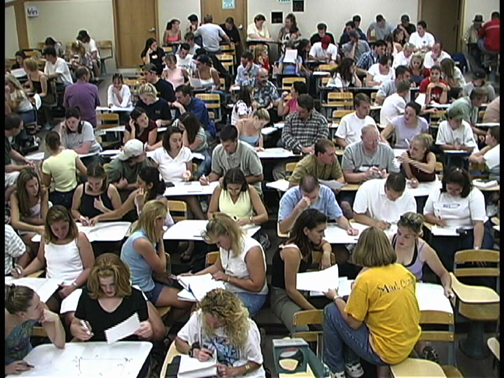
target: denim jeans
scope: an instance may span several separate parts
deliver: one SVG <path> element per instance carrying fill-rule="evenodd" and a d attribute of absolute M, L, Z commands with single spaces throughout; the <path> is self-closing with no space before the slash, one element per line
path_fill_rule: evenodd
<path fill-rule="evenodd" d="M 267 294 L 259 294 L 239 292 L 234 293 L 240 298 L 247 308 L 249 312 L 249 316 L 254 317 L 260 310 L 264 304 L 267 298 Z"/>
<path fill-rule="evenodd" d="M 68 192 L 64 192 L 54 191 L 50 193 L 49 198 L 53 205 L 61 205 L 70 210 L 72 206 L 73 196 L 75 189 L 72 189 L 72 190 Z"/>
<path fill-rule="evenodd" d="M 359 356 L 373 365 L 389 365 L 381 359 L 372 348 L 369 341 L 370 335 L 369 329 L 364 323 L 356 330 L 350 327 L 344 319 L 335 303 L 331 303 L 324 308 L 324 323 L 323 327 L 324 347 L 324 361 L 333 373 L 344 372 L 344 368 L 345 364 L 351 364 L 359 362 Z"/>

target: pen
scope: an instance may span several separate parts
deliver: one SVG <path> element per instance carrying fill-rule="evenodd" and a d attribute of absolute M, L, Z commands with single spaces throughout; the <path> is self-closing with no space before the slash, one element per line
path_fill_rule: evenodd
<path fill-rule="evenodd" d="M 34 366 L 30 364 L 25 361 L 23 361 L 23 365 L 24 365 L 30 368 L 34 368 Z"/>
<path fill-rule="evenodd" d="M 196 302 L 200 303 L 199 302 L 199 301 L 194 293 L 191 288 L 189 284 L 187 286 L 187 291 L 195 298 Z"/>
<path fill-rule="evenodd" d="M 91 332 L 89 328 L 85 322 L 84 320 L 80 320 L 81 325 L 85 328 L 87 334 L 90 335 L 91 335 Z"/>

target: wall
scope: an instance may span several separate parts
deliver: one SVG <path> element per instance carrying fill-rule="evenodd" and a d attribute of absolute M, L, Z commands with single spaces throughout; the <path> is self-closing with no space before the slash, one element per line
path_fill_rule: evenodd
<path fill-rule="evenodd" d="M 182 38 L 186 28 L 189 24 L 187 17 L 193 13 L 200 15 L 200 0 L 158 0 L 158 34 L 161 39 L 163 35 L 168 21 L 174 18 L 179 19 L 181 23 Z M 251 1 L 258 1 L 256 0 L 248 0 Z"/>
<path fill-rule="evenodd" d="M 5 8 L 5 58 L 14 58 L 15 52 L 19 50 L 18 37 L 16 25 L 15 10 L 14 6 L 10 6 Z"/>

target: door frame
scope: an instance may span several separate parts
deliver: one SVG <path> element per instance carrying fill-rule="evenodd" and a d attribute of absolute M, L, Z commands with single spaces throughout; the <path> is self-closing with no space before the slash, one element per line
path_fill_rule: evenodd
<path fill-rule="evenodd" d="M 458 0 L 460 5 L 459 13 L 458 18 L 459 16 L 459 21 L 457 37 L 456 42 L 456 51 L 462 52 L 464 47 L 462 40 L 464 33 L 464 22 L 465 12 L 466 0 Z M 422 11 L 423 7 L 423 0 L 418 0 L 418 21 L 423 19 Z"/>
<path fill-rule="evenodd" d="M 116 64 L 117 68 L 132 68 L 123 66 L 121 60 L 120 47 L 120 43 L 118 43 L 119 37 L 119 27 L 118 22 L 119 24 L 117 13 L 117 2 L 122 0 L 112 0 L 113 11 L 114 33 L 115 52 L 116 60 Z M 155 23 L 154 27 L 156 28 L 155 37 L 158 42 L 159 40 L 159 32 L 158 27 L 159 29 L 158 14 L 158 0 L 151 0 L 154 1 L 154 11 Z"/>

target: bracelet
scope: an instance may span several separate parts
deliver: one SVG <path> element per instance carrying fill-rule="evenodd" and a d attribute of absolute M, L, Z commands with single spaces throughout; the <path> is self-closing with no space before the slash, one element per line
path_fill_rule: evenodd
<path fill-rule="evenodd" d="M 230 281 L 231 277 L 229 276 L 228 275 L 226 282 L 229 283 L 230 283 Z"/>
<path fill-rule="evenodd" d="M 71 285 L 77 288 L 78 286 L 76 282 L 77 281 L 75 281 L 71 283 Z"/>
<path fill-rule="evenodd" d="M 249 221 L 252 223 L 250 224 L 255 224 L 253 218 L 254 218 L 252 214 L 249 218 Z"/>
<path fill-rule="evenodd" d="M 247 374 L 250 370 L 250 366 L 248 363 L 244 365 L 246 372 Z"/>

